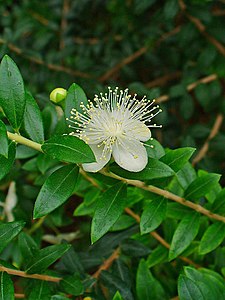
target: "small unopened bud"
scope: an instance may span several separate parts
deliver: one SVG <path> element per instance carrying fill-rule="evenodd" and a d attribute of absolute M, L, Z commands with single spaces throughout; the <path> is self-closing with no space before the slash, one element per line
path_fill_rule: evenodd
<path fill-rule="evenodd" d="M 67 95 L 67 90 L 63 88 L 57 88 L 53 90 L 50 94 L 50 100 L 55 103 L 58 103 L 65 99 Z"/>

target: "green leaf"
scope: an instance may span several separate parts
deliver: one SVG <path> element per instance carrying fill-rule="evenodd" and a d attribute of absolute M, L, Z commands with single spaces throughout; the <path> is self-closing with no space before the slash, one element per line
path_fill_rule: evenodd
<path fill-rule="evenodd" d="M 139 172 L 130 172 L 122 169 L 118 166 L 113 164 L 110 168 L 111 171 L 116 174 L 125 178 L 130 179 L 144 180 L 160 178 L 169 177 L 174 175 L 174 171 L 168 166 L 162 162 L 158 161 L 157 159 L 149 158 L 148 163 L 144 170 Z"/>
<path fill-rule="evenodd" d="M 187 162 L 195 151 L 195 148 L 187 147 L 185 148 L 181 148 L 174 150 L 169 150 L 164 156 L 160 158 L 160 161 L 164 162 L 166 164 L 172 169 L 176 172 L 180 170 Z"/>
<path fill-rule="evenodd" d="M 189 215 L 186 215 L 183 219 L 179 224 L 176 229 L 172 239 L 171 246 L 169 252 L 169 260 L 171 260 L 175 258 L 180 254 L 189 246 L 196 236 L 198 232 L 199 228 L 199 223 L 200 217 L 198 213 L 193 213 Z"/>
<path fill-rule="evenodd" d="M 155 229 L 161 224 L 164 219 L 166 214 L 167 204 L 167 200 L 163 197 L 160 196 L 155 199 L 147 203 L 141 216 L 140 226 L 141 234 L 149 233 Z"/>
<path fill-rule="evenodd" d="M 69 87 L 65 101 L 65 115 L 68 119 L 70 117 L 71 113 L 71 111 L 73 108 L 82 113 L 83 113 L 83 111 L 80 107 L 81 102 L 82 103 L 85 105 L 89 104 L 88 103 L 87 98 L 83 90 L 78 84 L 74 83 Z"/>
<path fill-rule="evenodd" d="M 8 140 L 6 127 L 4 123 L 0 120 L 0 155 L 5 156 L 3 157 L 8 158 Z"/>
<path fill-rule="evenodd" d="M 44 131 L 42 118 L 40 110 L 35 100 L 31 94 L 32 93 L 26 92 L 25 97 L 26 95 L 26 102 L 24 118 L 24 126 L 26 131 L 31 139 L 36 142 L 41 143 L 44 141 Z"/>
<path fill-rule="evenodd" d="M 195 299 L 202 300 L 209 300 L 203 296 L 201 291 L 198 285 L 198 281 L 196 284 L 193 280 L 190 279 L 186 276 L 182 274 L 181 274 L 178 279 L 178 291 L 179 299 L 182 300 L 197 300 Z"/>
<path fill-rule="evenodd" d="M 83 141 L 77 137 L 68 135 L 63 135 L 65 136 L 55 136 L 50 139 L 43 144 L 42 146 L 42 150 L 47 154 L 53 158 L 55 158 L 61 161 L 63 161 L 71 163 L 86 163 L 95 162 L 95 157 L 92 151 L 88 145 Z"/>
<path fill-rule="evenodd" d="M 81 281 L 77 275 L 72 275 L 74 276 L 67 276 L 63 278 L 64 279 L 60 281 L 60 286 L 65 292 L 70 294 L 76 296 L 83 294 L 84 290 L 84 289 L 83 285 Z"/>
<path fill-rule="evenodd" d="M 22 232 L 19 234 L 18 243 L 19 241 L 19 246 L 21 253 L 24 258 L 28 259 L 32 257 L 36 254 L 36 252 L 38 249 L 37 245 L 34 241 L 31 236 L 30 236 L 24 232 Z"/>
<path fill-rule="evenodd" d="M 105 234 L 118 219 L 122 213 L 126 205 L 126 201 L 127 193 L 125 184 L 120 182 L 107 190 L 99 197 L 96 208 L 94 216 L 92 222 L 91 233 L 91 237 L 92 243 L 96 242 L 99 239 Z"/>
<path fill-rule="evenodd" d="M 199 248 L 199 252 L 202 256 L 203 255 L 212 251 L 218 247 L 221 244 L 225 237 L 225 224 L 221 222 L 217 222 L 208 227 L 203 236 L 200 243 Z"/>
<path fill-rule="evenodd" d="M 30 282 L 30 287 L 29 285 L 30 291 L 30 292 L 28 295 L 28 300 L 49 300 L 51 296 L 51 294 L 49 282 L 41 280 L 32 280 L 32 282 Z"/>
<path fill-rule="evenodd" d="M 11 300 L 15 299 L 14 296 L 14 288 L 13 283 L 9 275 L 5 272 L 0 272 L 0 300 Z"/>
<path fill-rule="evenodd" d="M 136 282 L 136 286 L 137 296 L 138 300 L 149 299 L 153 299 L 158 300 L 165 299 L 165 294 L 163 289 L 161 285 L 152 275 L 149 269 L 148 268 L 147 263 L 142 259 L 139 264 L 137 272 Z"/>
<path fill-rule="evenodd" d="M 160 245 L 156 247 L 149 255 L 146 262 L 148 267 L 149 268 L 163 262 L 168 261 L 168 249 L 161 245 Z"/>
<path fill-rule="evenodd" d="M 0 225 L 0 242 L 1 240 L 0 247 L 0 253 L 5 248 L 14 237 L 18 235 L 25 225 L 25 222 L 21 221 L 17 221 L 13 222 L 10 222 L 3 224 Z"/>
<path fill-rule="evenodd" d="M 43 216 L 51 212 L 64 203 L 72 194 L 74 190 L 79 170 L 77 166 L 72 165 L 68 165 L 62 167 L 58 169 L 49 176 L 42 187 L 38 195 L 34 208 L 34 218 L 38 218 Z"/>
<path fill-rule="evenodd" d="M 185 192 L 184 197 L 187 199 L 198 199 L 204 196 L 209 192 L 211 191 L 215 184 L 217 184 L 221 176 L 222 175 L 211 173 L 209 174 L 203 175 L 194 180 L 188 187 Z"/>
<path fill-rule="evenodd" d="M 9 145 L 8 158 L 7 158 L 4 156 L 0 155 L 0 180 L 5 177 L 5 176 L 10 170 L 14 162 L 16 153 L 16 144 L 13 142 L 12 141 Z"/>
<path fill-rule="evenodd" d="M 114 296 L 112 300 L 123 300 L 123 299 L 120 293 L 118 292 L 120 291 L 117 291 Z"/>
<path fill-rule="evenodd" d="M 5 55 L 2 60 L 0 66 L 0 105 L 3 109 L 6 116 L 12 126 L 16 131 L 20 128 L 23 118 L 25 107 L 25 96 L 24 85 L 22 77 L 18 68 L 13 60 L 9 56 Z"/>
<path fill-rule="evenodd" d="M 32 257 L 30 261 L 28 263 L 25 271 L 29 274 L 36 273 L 41 273 L 43 272 L 52 264 L 64 254 L 70 247 L 70 245 L 66 244 L 59 244 L 61 245 L 56 245 L 50 246 L 40 250 L 36 253 L 36 256 Z"/>
<path fill-rule="evenodd" d="M 165 155 L 165 151 L 161 144 L 156 140 L 154 139 L 150 139 L 149 141 L 145 142 L 145 147 L 147 151 L 148 157 L 158 159 L 163 156 Z"/>

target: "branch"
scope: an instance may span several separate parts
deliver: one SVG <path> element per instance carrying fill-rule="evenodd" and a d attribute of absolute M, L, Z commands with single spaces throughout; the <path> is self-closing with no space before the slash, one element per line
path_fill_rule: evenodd
<path fill-rule="evenodd" d="M 25 54 L 24 51 L 13 44 L 11 43 L 9 43 L 5 40 L 1 38 L 0 39 L 0 44 L 4 44 L 12 51 L 30 61 L 36 64 L 45 66 L 46 67 L 51 70 L 62 72 L 75 76 L 83 78 L 89 78 L 92 76 L 88 74 L 83 72 L 78 71 L 74 71 L 74 70 L 64 66 L 47 63 L 43 60 L 42 59 L 31 56 Z"/>
<path fill-rule="evenodd" d="M 212 219 L 223 222 L 225 223 L 225 217 L 221 215 L 216 214 L 206 209 L 202 206 L 198 204 L 196 204 L 192 202 L 174 194 L 166 190 L 164 190 L 155 186 L 151 185 L 147 185 L 143 182 L 138 180 L 134 180 L 126 179 L 115 174 L 106 172 L 107 171 L 103 170 L 100 172 L 106 176 L 111 177 L 124 182 L 131 185 L 151 192 L 162 196 L 166 198 L 176 202 L 182 205 L 190 208 Z"/>
<path fill-rule="evenodd" d="M 217 79 L 218 79 L 218 78 L 217 74 L 213 74 L 209 75 L 198 80 L 188 85 L 186 88 L 187 91 L 190 92 L 194 89 L 199 85 L 201 84 L 205 84 L 213 81 Z M 156 99 L 156 103 L 160 103 L 168 101 L 170 98 L 170 96 L 166 94 L 161 96 L 157 98 Z"/>
<path fill-rule="evenodd" d="M 28 274 L 23 271 L 12 269 L 5 267 L 0 265 L 0 271 L 7 272 L 8 274 L 22 277 L 27 278 L 37 279 L 45 281 L 56 282 L 58 282 L 63 279 L 59 277 L 48 276 L 50 275 L 38 274 Z"/>
<path fill-rule="evenodd" d="M 24 145 L 34 149 L 40 152 L 43 152 L 41 148 L 41 144 L 34 142 L 28 139 L 17 134 L 12 133 L 7 131 L 8 138 L 11 140 Z"/>
<path fill-rule="evenodd" d="M 213 44 L 222 55 L 225 56 L 225 47 L 216 39 L 208 33 L 206 32 L 205 25 L 197 18 L 187 13 L 186 10 L 187 9 L 186 5 L 183 0 L 179 0 L 179 4 L 181 9 L 189 20 L 193 23 L 201 34 L 212 44 Z"/>
<path fill-rule="evenodd" d="M 224 118 L 222 114 L 218 114 L 216 118 L 215 122 L 208 137 L 200 150 L 193 160 L 192 163 L 193 167 L 194 166 L 200 161 L 203 159 L 207 152 L 209 147 L 209 143 L 218 133 L 222 125 L 223 121 Z"/>
<path fill-rule="evenodd" d="M 118 63 L 104 74 L 99 78 L 100 83 L 101 82 L 104 82 L 110 78 L 111 76 L 117 72 L 126 65 L 129 64 L 148 51 L 149 47 L 145 46 L 143 47 L 142 47 L 138 50 L 122 60 L 122 61 Z M 174 35 L 180 31 L 180 26 L 178 26 L 169 32 L 164 34 L 156 43 L 156 45 L 158 45 L 163 41 L 169 37 L 173 35 Z"/>
<path fill-rule="evenodd" d="M 172 80 L 180 78 L 182 73 L 179 71 L 177 71 L 171 74 L 167 74 L 155 79 L 154 79 L 151 81 L 147 83 L 145 83 L 145 86 L 149 88 L 152 88 L 156 86 L 158 87 L 159 86 L 163 86 L 169 81 L 174 81 Z"/>

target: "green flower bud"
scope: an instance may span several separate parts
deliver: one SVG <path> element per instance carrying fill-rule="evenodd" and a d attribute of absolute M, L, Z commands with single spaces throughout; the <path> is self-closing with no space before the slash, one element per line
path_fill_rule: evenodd
<path fill-rule="evenodd" d="M 50 100 L 55 103 L 58 103 L 65 99 L 67 95 L 67 90 L 66 90 L 63 88 L 55 88 L 50 94 Z"/>

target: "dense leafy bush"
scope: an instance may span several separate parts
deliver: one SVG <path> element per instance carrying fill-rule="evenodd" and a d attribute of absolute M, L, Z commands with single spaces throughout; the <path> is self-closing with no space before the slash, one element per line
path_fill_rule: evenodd
<path fill-rule="evenodd" d="M 33 300 L 40 299 L 112 299 L 116 300 L 145 299 L 225 299 L 225 246 L 225 199 L 224 182 L 225 136 L 223 123 L 225 107 L 224 90 L 225 62 L 224 1 L 145 0 L 141 1 L 88 1 L 53 0 L 47 1 L 8 1 L 0 5 L 1 17 L 0 114 L 0 252 L 0 299 L 24 298 Z M 158 124 L 162 124 L 164 128 L 154 128 L 152 132 L 154 139 L 146 142 L 148 162 L 145 168 L 138 172 L 130 172 L 126 166 L 124 170 L 113 152 L 116 163 L 111 160 L 105 168 L 95 173 L 85 172 L 85 165 L 95 161 L 94 149 L 77 137 L 69 135 L 71 131 L 67 121 L 73 108 L 81 113 L 82 103 L 87 104 L 87 97 L 93 101 L 95 94 L 106 93 L 108 85 L 124 89 L 128 87 L 131 94 L 137 93 L 140 101 L 145 94 L 150 99 L 154 99 L 164 111 L 153 119 Z M 52 93 L 50 102 L 49 94 L 56 87 L 65 88 Z"/>

